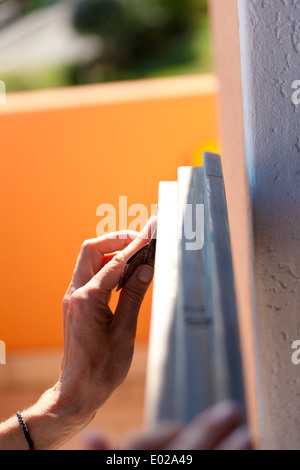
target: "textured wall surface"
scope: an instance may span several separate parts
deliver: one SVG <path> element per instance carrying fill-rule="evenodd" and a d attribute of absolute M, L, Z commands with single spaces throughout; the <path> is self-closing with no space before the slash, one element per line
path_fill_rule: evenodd
<path fill-rule="evenodd" d="M 291 358 L 292 352 L 291 345 L 293 341 L 300 338 L 300 106 L 292 103 L 293 82 L 300 79 L 300 0 L 238 0 L 239 11 L 245 126 L 246 159 L 252 209 L 254 277 L 257 335 L 258 362 L 260 367 L 259 390 L 261 429 L 264 448 L 280 449 L 298 449 L 300 445 L 300 366 L 293 365 Z"/>

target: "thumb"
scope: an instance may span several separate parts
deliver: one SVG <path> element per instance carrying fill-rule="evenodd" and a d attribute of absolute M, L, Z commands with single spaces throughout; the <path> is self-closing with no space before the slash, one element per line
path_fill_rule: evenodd
<path fill-rule="evenodd" d="M 114 327 L 123 332 L 124 335 L 135 336 L 137 320 L 140 308 L 144 297 L 153 277 L 154 271 L 154 267 L 144 264 L 136 269 L 125 284 L 121 292 L 114 317 Z"/>

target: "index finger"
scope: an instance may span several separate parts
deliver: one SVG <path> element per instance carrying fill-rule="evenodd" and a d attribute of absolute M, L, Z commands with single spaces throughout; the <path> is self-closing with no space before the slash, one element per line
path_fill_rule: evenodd
<path fill-rule="evenodd" d="M 111 257 L 116 252 L 122 250 L 138 237 L 139 233 L 137 232 L 126 230 L 111 233 L 98 238 L 87 240 L 83 243 L 75 267 L 71 284 L 73 289 L 75 290 L 87 284 L 93 277 L 103 266 L 107 254 L 112 254 Z"/>
<path fill-rule="evenodd" d="M 157 217 L 151 217 L 139 236 L 122 251 L 116 254 L 116 256 L 97 273 L 90 282 L 90 286 L 97 288 L 100 302 L 106 305 L 110 297 L 112 291 L 118 284 L 124 269 L 127 260 L 142 247 L 149 242 L 155 230 L 157 222 Z"/>

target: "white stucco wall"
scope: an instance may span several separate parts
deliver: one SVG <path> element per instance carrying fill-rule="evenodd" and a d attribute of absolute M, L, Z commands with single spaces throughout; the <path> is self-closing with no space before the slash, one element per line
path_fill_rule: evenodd
<path fill-rule="evenodd" d="M 292 103 L 293 82 L 300 79 L 300 0 L 238 0 L 240 32 L 246 155 L 252 222 L 253 283 L 254 289 L 254 309 L 256 329 L 257 361 L 259 368 L 258 386 L 260 423 L 263 449 L 300 449 L 300 365 L 294 365 L 291 360 L 293 340 L 300 339 L 300 104 L 296 105 Z"/>

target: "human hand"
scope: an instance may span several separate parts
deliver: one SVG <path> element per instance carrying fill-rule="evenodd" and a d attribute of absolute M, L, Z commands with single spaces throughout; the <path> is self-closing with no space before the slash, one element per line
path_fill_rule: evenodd
<path fill-rule="evenodd" d="M 241 413 L 239 407 L 230 402 L 222 402 L 210 408 L 198 416 L 189 425 L 185 426 L 172 422 L 163 422 L 154 429 L 148 433 L 142 432 L 128 439 L 127 443 L 123 448 L 127 450 L 251 450 L 252 446 L 248 431 L 243 422 Z M 88 450 L 109 450 L 109 445 L 105 438 L 94 435 L 89 437 L 88 442 Z"/>
<path fill-rule="evenodd" d="M 153 268 L 145 265 L 138 267 L 127 281 L 120 294 L 118 303 L 114 314 L 108 306 L 112 290 L 118 285 L 126 262 L 135 252 L 149 241 L 156 226 L 156 218 L 152 218 L 140 235 L 135 232 L 125 231 L 86 241 L 83 245 L 77 261 L 72 280 L 63 301 L 64 327 L 64 352 L 59 380 L 53 387 L 46 391 L 32 407 L 22 411 L 22 415 L 30 432 L 31 439 L 36 450 L 57 449 L 91 420 L 98 409 L 127 375 L 132 359 L 138 314 L 144 296 L 153 276 Z M 0 425 L 0 449 L 11 450 L 27 449 L 28 445 L 16 416 L 12 417 Z"/>
<path fill-rule="evenodd" d="M 124 231 L 84 242 L 78 258 L 72 280 L 63 301 L 64 327 L 64 353 L 60 378 L 56 387 L 59 391 L 60 399 L 68 408 L 72 407 L 76 408 L 81 421 L 89 421 L 98 409 L 124 380 L 129 370 L 132 360 L 138 315 L 142 301 L 153 276 L 153 268 L 145 265 L 138 267 L 126 283 L 120 294 L 118 303 L 114 314 L 108 305 L 112 291 L 118 284 L 126 262 L 135 252 L 149 241 L 156 225 L 156 217 L 151 219 L 141 234 L 129 231 Z M 105 259 L 108 255 L 111 259 L 107 264 Z"/>

